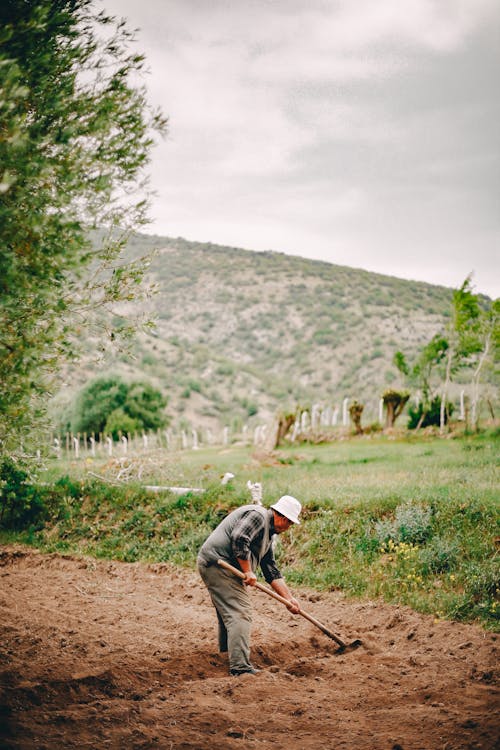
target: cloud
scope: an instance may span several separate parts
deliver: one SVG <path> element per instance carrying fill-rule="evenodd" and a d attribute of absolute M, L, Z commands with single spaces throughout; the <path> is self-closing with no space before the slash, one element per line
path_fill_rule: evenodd
<path fill-rule="evenodd" d="M 493 289 L 492 272 L 499 233 L 499 214 L 494 197 L 500 189 L 497 125 L 500 115 L 497 88 L 499 53 L 494 30 L 498 15 L 497 0 L 339 0 L 253 0 L 247 3 L 222 0 L 104 0 L 105 7 L 140 27 L 137 46 L 145 51 L 152 72 L 147 84 L 152 102 L 160 105 L 170 118 L 170 136 L 155 150 L 152 168 L 153 183 L 159 194 L 153 208 L 155 220 L 152 231 L 261 250 L 270 248 L 380 270 L 439 281 L 447 269 L 455 284 L 455 269 L 468 273 L 473 260 L 489 271 L 476 274 Z"/>

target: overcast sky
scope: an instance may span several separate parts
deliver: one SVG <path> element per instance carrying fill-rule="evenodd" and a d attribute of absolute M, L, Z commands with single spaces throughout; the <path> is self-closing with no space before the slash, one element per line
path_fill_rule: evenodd
<path fill-rule="evenodd" d="M 476 291 L 500 296 L 500 6 L 498 0 L 99 0 L 98 4 L 138 28 L 138 48 L 146 54 L 151 72 L 147 80 L 151 103 L 160 105 L 169 119 L 169 135 L 155 150 L 150 174 L 157 196 L 153 203 L 151 233 L 236 246 L 254 250 L 274 250 L 397 276 L 457 287 L 471 271 Z"/>

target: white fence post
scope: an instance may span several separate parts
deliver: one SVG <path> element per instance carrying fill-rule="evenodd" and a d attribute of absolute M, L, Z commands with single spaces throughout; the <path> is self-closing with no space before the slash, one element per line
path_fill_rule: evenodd
<path fill-rule="evenodd" d="M 348 424 L 348 407 L 349 397 L 345 397 L 343 401 L 343 426 L 347 426 Z"/>
<path fill-rule="evenodd" d="M 466 392 L 462 389 L 460 393 L 460 413 L 458 418 L 461 422 L 465 420 L 465 402 L 464 397 Z"/>

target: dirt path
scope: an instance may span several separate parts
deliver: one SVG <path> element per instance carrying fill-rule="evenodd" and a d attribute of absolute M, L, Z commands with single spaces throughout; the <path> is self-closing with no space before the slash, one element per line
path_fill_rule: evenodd
<path fill-rule="evenodd" d="M 207 595 L 196 574 L 165 565 L 126 564 L 43 554 L 5 547 L 0 553 L 0 748 L 59 750 L 63 748 L 159 748 L 167 750 L 230 750 L 298 748 L 305 750 L 424 750 L 493 749 L 498 743 L 497 637 L 476 627 L 440 622 L 405 609 L 370 602 L 352 603 L 335 594 L 300 592 L 304 608 L 348 640 L 359 635 L 365 645 L 353 653 L 335 655 L 335 645 L 303 618 L 290 616 L 287 610 L 260 592 L 254 592 L 253 661 L 264 670 L 256 676 L 228 677 L 225 658 L 216 652 L 215 617 Z"/>

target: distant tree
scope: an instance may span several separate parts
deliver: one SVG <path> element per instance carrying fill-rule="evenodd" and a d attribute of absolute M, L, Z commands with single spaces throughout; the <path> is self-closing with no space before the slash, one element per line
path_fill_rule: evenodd
<path fill-rule="evenodd" d="M 134 432 L 140 430 L 151 430 L 161 428 L 168 422 L 164 410 L 168 401 L 163 394 L 149 384 L 139 381 L 127 384 L 119 376 L 98 378 L 92 381 L 79 392 L 75 403 L 71 423 L 72 433 L 86 433 L 87 435 L 103 433 L 113 434 L 116 440 L 118 432 Z"/>
<path fill-rule="evenodd" d="M 446 355 L 448 348 L 448 341 L 440 334 L 436 334 L 422 349 L 419 354 L 413 367 L 412 374 L 418 385 L 422 394 L 424 407 L 429 406 L 434 397 L 435 377 L 433 387 L 433 374 L 442 362 Z"/>
<path fill-rule="evenodd" d="M 445 412 L 449 387 L 454 372 L 464 365 L 470 355 L 478 353 L 481 347 L 478 335 L 479 331 L 480 312 L 479 297 L 472 292 L 471 278 L 469 274 L 459 289 L 453 291 L 451 317 L 446 329 L 445 336 L 448 345 L 446 350 L 444 382 L 442 387 L 440 417 L 440 429 L 443 433 L 446 421 Z"/>
<path fill-rule="evenodd" d="M 385 427 L 389 429 L 393 427 L 397 418 L 400 416 L 410 396 L 410 392 L 404 390 L 387 389 L 382 395 L 384 406 L 386 410 L 386 422 Z"/>
<path fill-rule="evenodd" d="M 409 376 L 409 367 L 405 355 L 401 351 L 397 351 L 394 356 L 393 363 L 403 376 Z"/>
<path fill-rule="evenodd" d="M 74 406 L 70 424 L 71 431 L 75 434 L 79 433 L 98 434 L 104 431 L 107 419 L 113 412 L 124 405 L 129 390 L 126 384 L 120 377 L 102 377 L 91 381 L 79 392 Z"/>
<path fill-rule="evenodd" d="M 488 365 L 492 366 L 499 361 L 500 347 L 500 299 L 494 300 L 491 306 L 485 310 L 481 310 L 479 322 L 476 332 L 479 346 L 477 353 L 478 354 L 474 369 L 472 380 L 472 393 L 471 416 L 472 423 L 474 428 L 478 429 L 479 411 L 480 383 L 483 372 L 487 369 Z M 494 414 L 491 402 L 489 402 L 490 409 L 493 420 Z"/>
<path fill-rule="evenodd" d="M 296 420 L 296 413 L 281 412 L 276 415 L 265 439 L 264 444 L 264 449 L 270 451 L 271 451 L 278 447 L 283 441 L 289 430 Z"/>
<path fill-rule="evenodd" d="M 420 352 L 412 366 L 408 365 L 405 355 L 399 351 L 394 355 L 394 363 L 403 376 L 406 384 L 417 387 L 421 394 L 421 401 L 413 413 L 410 408 L 410 420 L 409 427 L 414 430 L 427 425 L 427 414 L 435 409 L 435 395 L 433 391 L 433 372 L 443 359 L 449 344 L 441 335 L 437 334 L 431 340 Z M 413 414 L 419 413 L 419 417 L 415 423 Z"/>
<path fill-rule="evenodd" d="M 145 269 L 141 261 L 126 265 L 120 255 L 129 231 L 145 222 L 149 195 L 144 170 L 148 162 L 154 133 L 164 131 L 165 119 L 147 106 L 144 88 L 137 83 L 144 67 L 144 58 L 129 49 L 134 37 L 123 22 L 93 10 L 93 0 L 4 0 L 0 5 L 1 46 L 0 51 L 0 451 L 24 431 L 42 405 L 62 356 L 75 356 L 82 327 L 96 323 L 95 308 L 111 311 L 116 302 L 135 298 Z M 104 238 L 97 249 L 90 243 L 89 228 L 105 227 Z M 117 329 L 103 321 L 109 340 L 117 336 Z M 121 323 L 122 333 L 130 332 L 128 325 Z"/>
<path fill-rule="evenodd" d="M 430 399 L 433 391 L 432 378 L 433 372 L 438 364 L 442 361 L 448 347 L 448 343 L 442 334 L 436 334 L 429 343 L 425 345 L 415 358 L 412 364 L 408 363 L 405 355 L 401 351 L 397 351 L 394 356 L 393 363 L 400 372 L 408 385 L 417 387 L 421 390 L 424 400 Z"/>
<path fill-rule="evenodd" d="M 120 407 L 109 414 L 104 427 L 104 433 L 111 436 L 115 440 L 119 440 L 120 434 L 125 435 L 134 433 L 140 430 L 142 426 L 139 420 L 133 418 Z"/>
<path fill-rule="evenodd" d="M 485 371 L 492 367 L 500 349 L 499 300 L 488 304 L 473 292 L 469 275 L 459 289 L 453 291 L 450 321 L 445 330 L 437 334 L 422 348 L 413 364 L 409 366 L 403 353 L 397 351 L 394 357 L 394 364 L 403 376 L 407 385 L 418 387 L 422 395 L 422 402 L 414 409 L 410 409 L 410 427 L 415 428 L 432 424 L 438 424 L 442 432 L 454 408 L 448 398 L 450 384 L 457 372 L 466 367 L 471 370 L 472 400 L 471 408 L 473 424 L 477 427 L 480 381 Z M 436 405 L 439 404 L 439 418 L 436 422 Z M 490 411 L 494 412 L 490 403 Z M 419 417 L 415 423 L 417 413 Z"/>
<path fill-rule="evenodd" d="M 247 414 L 250 417 L 255 416 L 258 412 L 258 407 L 256 403 L 251 402 L 246 406 Z"/>
<path fill-rule="evenodd" d="M 408 410 L 409 417 L 408 424 L 408 429 L 417 429 L 422 427 L 435 426 L 440 426 L 441 398 L 439 395 L 434 397 L 429 401 L 425 402 L 421 401 L 415 406 L 410 406 Z M 449 402 L 445 411 L 445 417 L 446 423 L 452 415 L 454 410 L 453 403 Z"/>
<path fill-rule="evenodd" d="M 167 400 L 160 391 L 154 388 L 148 383 L 138 381 L 130 384 L 123 406 L 124 411 L 133 419 L 140 423 L 143 429 L 148 430 L 155 430 L 164 426 L 165 422 L 164 409 L 167 404 Z"/>
<path fill-rule="evenodd" d="M 360 403 L 355 399 L 349 406 L 349 410 L 350 416 L 355 428 L 356 434 L 363 434 L 363 429 L 361 425 L 361 419 L 364 408 L 364 405 Z"/>

